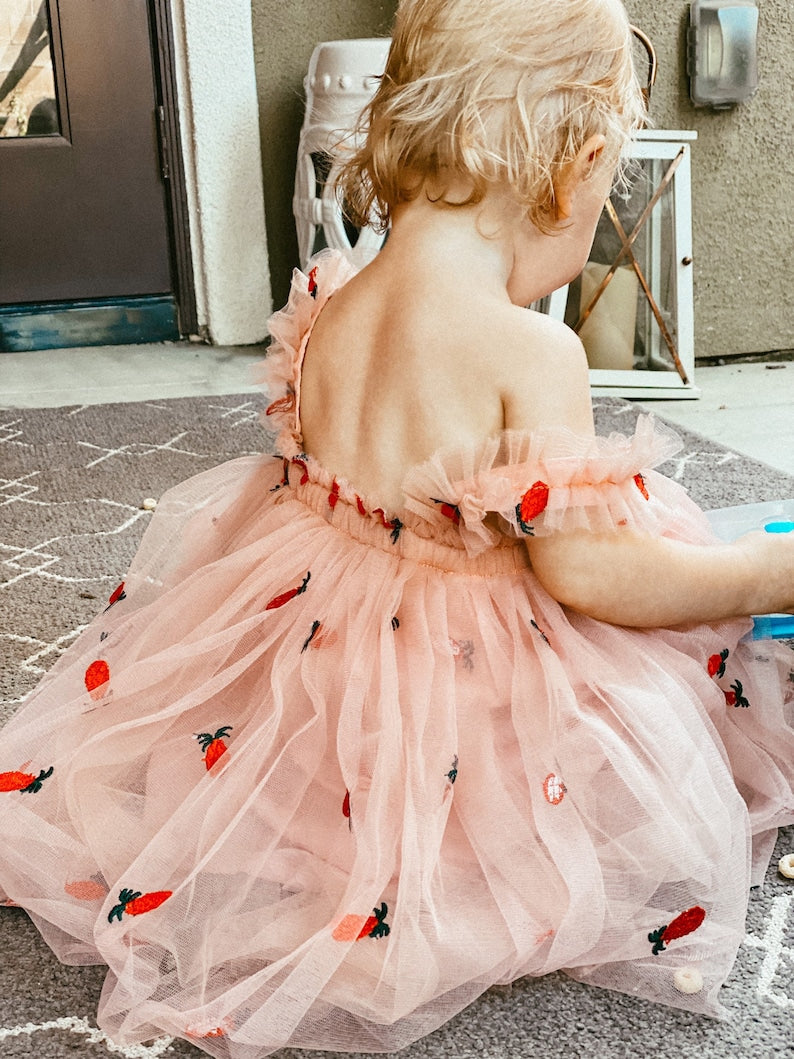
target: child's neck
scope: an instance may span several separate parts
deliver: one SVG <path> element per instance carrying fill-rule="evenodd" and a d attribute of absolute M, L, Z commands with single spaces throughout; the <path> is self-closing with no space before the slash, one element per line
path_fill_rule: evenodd
<path fill-rule="evenodd" d="M 452 268 L 478 278 L 489 287 L 504 289 L 510 271 L 511 255 L 508 238 L 495 225 L 480 223 L 487 220 L 481 204 L 473 206 L 449 206 L 431 203 L 422 196 L 414 201 L 398 208 L 393 219 L 391 233 L 385 249 L 395 256 L 420 258 L 448 271 Z"/>
<path fill-rule="evenodd" d="M 394 211 L 390 236 L 383 251 L 384 259 L 401 268 L 427 267 L 445 272 L 455 269 L 484 293 L 489 292 L 520 305 L 527 305 L 550 292 L 550 279 L 558 286 L 567 279 L 555 282 L 560 270 L 554 262 L 567 241 L 563 235 L 547 236 L 529 222 L 506 196 L 494 191 L 477 204 L 456 206 L 431 201 L 423 191 L 411 202 L 402 204 Z M 453 187 L 446 196 L 448 202 L 462 201 L 466 196 Z"/>

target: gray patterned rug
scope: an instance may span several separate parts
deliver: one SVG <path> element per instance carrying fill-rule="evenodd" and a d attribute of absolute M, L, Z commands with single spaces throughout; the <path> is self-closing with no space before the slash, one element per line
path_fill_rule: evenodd
<path fill-rule="evenodd" d="M 141 503 L 194 473 L 239 455 L 260 451 L 268 444 L 257 419 L 264 402 L 254 395 L 34 410 L 0 409 L 0 723 L 14 711 L 31 688 L 97 612 L 122 577 L 149 518 Z M 558 975 L 490 992 L 440 1030 L 399 1054 L 405 1059 L 522 1059 L 672 1057 L 763 1059 L 794 1054 L 794 887 L 772 868 L 763 889 L 751 898 L 745 943 L 722 999 L 732 1013 L 728 1022 L 718 1022 L 586 987 Z M 200 1053 L 188 1043 L 164 1039 L 145 1046 L 115 1047 L 96 1028 L 93 1016 L 103 977 L 101 968 L 64 967 L 57 963 L 21 910 L 0 908 L 0 1056 L 17 1059 L 66 1057 L 148 1059 L 165 1056 L 199 1059 Z M 794 479 L 676 427 L 687 445 L 662 471 L 684 484 L 701 507 L 711 508 L 794 496 Z M 631 431 L 639 409 L 615 399 L 597 400 L 598 432 Z M 774 859 L 794 848 L 794 827 L 782 834 Z M 313 1053 L 287 1050 L 280 1059 L 308 1059 Z"/>

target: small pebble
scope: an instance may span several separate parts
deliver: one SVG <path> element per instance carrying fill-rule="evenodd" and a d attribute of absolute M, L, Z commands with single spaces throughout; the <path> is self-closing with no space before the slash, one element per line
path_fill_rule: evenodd
<path fill-rule="evenodd" d="M 153 498 L 149 497 L 144 499 L 141 506 L 144 510 L 151 511 L 155 510 L 157 504 L 157 500 Z"/>
<path fill-rule="evenodd" d="M 778 866 L 779 873 L 786 878 L 794 879 L 794 853 L 784 855 L 779 861 Z"/>
<path fill-rule="evenodd" d="M 682 968 L 676 971 L 674 977 L 674 984 L 676 989 L 680 992 L 686 994 L 692 994 L 700 992 L 703 987 L 703 979 L 701 973 L 695 968 Z"/>

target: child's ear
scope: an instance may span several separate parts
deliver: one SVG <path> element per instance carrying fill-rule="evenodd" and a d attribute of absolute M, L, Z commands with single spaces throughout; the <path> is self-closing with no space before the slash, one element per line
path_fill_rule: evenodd
<path fill-rule="evenodd" d="M 564 165 L 553 180 L 554 198 L 558 220 L 567 220 L 572 216 L 574 197 L 579 187 L 590 175 L 594 167 L 602 155 L 606 145 L 606 137 L 602 134 L 592 134 L 582 146 L 574 159 Z"/>

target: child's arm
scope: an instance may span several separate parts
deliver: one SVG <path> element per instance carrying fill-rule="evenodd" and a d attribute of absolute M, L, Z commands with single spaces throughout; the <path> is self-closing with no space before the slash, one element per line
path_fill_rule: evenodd
<path fill-rule="evenodd" d="M 592 617 L 618 625 L 641 627 L 661 627 L 773 612 L 794 611 L 794 534 L 752 533 L 731 544 L 697 545 L 622 529 L 605 535 L 581 531 L 531 539 L 528 544 L 533 570 L 543 586 L 559 602 Z"/>
<path fill-rule="evenodd" d="M 794 611 L 794 535 L 750 534 L 731 544 L 695 545 L 625 529 L 603 534 L 580 531 L 533 538 L 527 542 L 534 572 L 547 591 L 562 604 L 611 624 L 643 627 L 657 627 L 774 612 Z M 513 334 L 513 349 L 522 351 L 511 362 L 510 381 L 504 397 L 505 427 L 532 431 L 547 425 L 561 425 L 581 434 L 593 434 L 587 363 L 581 342 L 573 332 L 555 321 L 539 321 L 535 316 L 525 318 L 526 332 Z"/>

